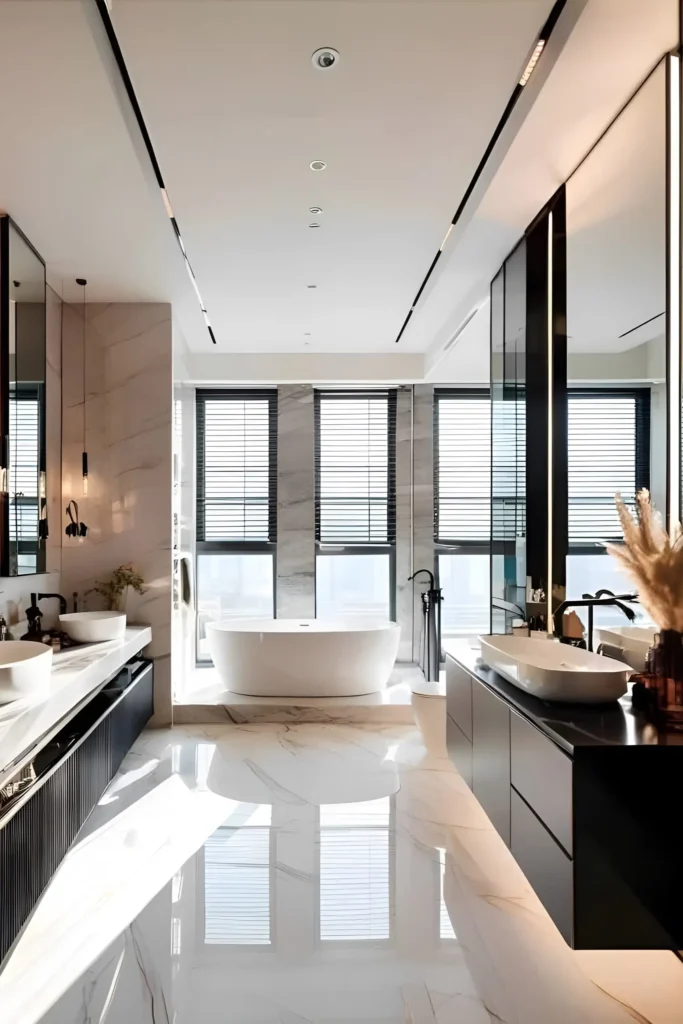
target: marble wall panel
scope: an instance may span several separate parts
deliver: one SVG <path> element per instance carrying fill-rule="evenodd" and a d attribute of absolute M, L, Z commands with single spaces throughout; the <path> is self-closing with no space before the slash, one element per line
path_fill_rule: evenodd
<path fill-rule="evenodd" d="M 412 438 L 413 396 L 412 386 L 398 389 L 397 400 L 396 472 L 396 620 L 402 629 L 398 657 L 399 661 L 413 661 L 413 585 L 408 579 L 412 572 L 413 553 L 412 548 L 413 517 L 412 504 L 413 451 Z"/>
<path fill-rule="evenodd" d="M 413 391 L 413 571 L 424 569 L 434 570 L 434 479 L 433 446 L 433 415 L 434 387 L 430 384 L 416 384 Z M 413 659 L 418 658 L 422 621 L 420 594 L 426 587 L 418 581 L 413 588 Z"/>
<path fill-rule="evenodd" d="M 309 385 L 286 385 L 278 388 L 278 441 L 277 500 L 278 505 L 277 538 L 278 542 L 276 602 L 278 618 L 313 618 L 315 614 L 315 509 L 313 388 Z"/>
<path fill-rule="evenodd" d="M 77 500 L 82 520 L 90 527 L 87 537 L 81 540 L 64 540 L 62 555 L 62 591 L 68 596 L 77 591 L 82 602 L 86 591 L 123 563 L 131 561 L 147 581 L 144 595 L 129 594 L 127 610 L 130 621 L 152 625 L 154 638 L 148 652 L 155 660 L 155 720 L 160 724 L 171 720 L 171 707 L 172 447 L 172 419 L 173 409 L 171 311 L 169 304 L 89 304 L 86 308 L 85 410 L 83 388 L 83 307 L 65 305 L 63 323 L 63 422 L 62 507 L 72 499 Z M 89 460 L 88 488 L 85 495 L 81 471 L 85 411 L 85 442 Z M 87 607 L 97 607 L 97 597 L 91 595 Z"/>
<path fill-rule="evenodd" d="M 195 557 L 196 509 L 195 465 L 196 461 L 196 389 L 185 382 L 175 382 L 174 387 L 173 473 L 173 514 L 174 582 L 172 638 L 173 699 L 180 699 L 194 668 L 195 656 L 194 642 L 195 630 L 196 592 Z M 181 587 L 180 564 L 184 559 L 190 579 L 189 602 L 184 601 Z"/>

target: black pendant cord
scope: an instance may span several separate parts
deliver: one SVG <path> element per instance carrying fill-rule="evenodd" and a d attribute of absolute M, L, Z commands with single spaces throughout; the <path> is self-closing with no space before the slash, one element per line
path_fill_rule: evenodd
<path fill-rule="evenodd" d="M 83 437 L 82 454 L 82 466 L 83 488 L 84 496 L 87 496 L 88 482 L 87 426 L 87 396 L 86 381 L 87 377 L 86 370 L 87 347 L 86 342 L 86 292 L 87 280 L 83 278 L 78 278 L 77 282 L 83 289 L 82 318 L 82 379 L 83 401 L 82 430 Z"/>

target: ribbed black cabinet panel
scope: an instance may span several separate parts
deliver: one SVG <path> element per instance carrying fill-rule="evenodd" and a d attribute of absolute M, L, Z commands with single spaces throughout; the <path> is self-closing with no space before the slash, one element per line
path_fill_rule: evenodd
<path fill-rule="evenodd" d="M 0 830 L 0 962 L 4 958 L 83 824 L 97 803 L 124 757 L 150 717 L 153 709 L 153 669 L 150 663 L 137 678 L 131 690 L 78 746 L 67 752 L 65 758 Z"/>
<path fill-rule="evenodd" d="M 38 899 L 45 884 L 39 852 L 41 844 L 42 821 L 39 800 L 30 800 L 15 817 L 11 819 L 0 833 L 0 955 L 1 960 Z"/>

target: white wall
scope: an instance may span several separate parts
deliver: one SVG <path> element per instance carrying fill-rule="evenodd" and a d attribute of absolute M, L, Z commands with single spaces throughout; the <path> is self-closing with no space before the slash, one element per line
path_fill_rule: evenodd
<path fill-rule="evenodd" d="M 86 442 L 89 459 L 88 495 L 84 497 L 81 464 L 83 444 L 83 330 L 82 307 L 64 305 L 63 368 L 63 508 L 72 498 L 78 501 L 81 518 L 90 527 L 86 539 L 64 539 L 62 554 L 62 586 L 68 595 L 76 591 L 82 596 L 98 580 L 106 579 L 120 564 L 132 562 L 146 581 L 145 595 L 129 594 L 127 610 L 130 621 L 152 625 L 153 639 L 147 653 L 155 659 L 155 723 L 164 724 L 171 722 L 172 437 L 172 352 L 171 307 L 164 303 L 133 303 L 129 304 L 89 304 L 86 308 Z M 98 607 L 94 596 L 89 607 Z"/>

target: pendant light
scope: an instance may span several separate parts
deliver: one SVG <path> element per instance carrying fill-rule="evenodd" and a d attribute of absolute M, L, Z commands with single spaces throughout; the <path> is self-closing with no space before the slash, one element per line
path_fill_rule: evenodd
<path fill-rule="evenodd" d="M 86 448 L 86 408 L 87 404 L 86 381 L 86 290 L 87 280 L 83 278 L 77 278 L 76 283 L 83 288 L 82 319 L 83 342 L 82 347 L 83 352 L 82 359 L 83 387 L 83 439 L 82 462 L 83 490 L 83 495 L 87 497 L 88 493 L 88 456 Z"/>

